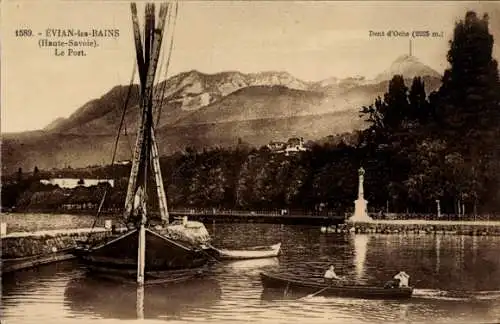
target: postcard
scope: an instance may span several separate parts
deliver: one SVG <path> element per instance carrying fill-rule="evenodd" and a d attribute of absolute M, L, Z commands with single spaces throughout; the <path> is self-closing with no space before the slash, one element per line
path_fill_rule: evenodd
<path fill-rule="evenodd" d="M 264 323 L 492 323 L 500 321 L 500 78 L 500 2 L 490 1 L 152 1 L 31 1 L 11 0 L 1 2 L 1 225 L 1 323 L 63 322 L 120 323 L 124 320 L 145 322 Z"/>

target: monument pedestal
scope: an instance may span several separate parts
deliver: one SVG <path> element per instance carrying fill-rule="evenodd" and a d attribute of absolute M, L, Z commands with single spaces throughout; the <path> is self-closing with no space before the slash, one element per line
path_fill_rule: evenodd
<path fill-rule="evenodd" d="M 347 220 L 350 222 L 370 222 L 374 220 L 372 218 L 368 216 L 367 209 L 367 203 L 368 203 L 365 199 L 361 198 L 359 198 L 354 202 L 355 204 L 355 210 L 353 216 L 352 216 Z"/>
<path fill-rule="evenodd" d="M 363 188 L 365 170 L 361 167 L 358 171 L 359 178 L 358 195 L 358 200 L 354 201 L 355 205 L 355 209 L 354 213 L 348 220 L 348 222 L 370 222 L 374 220 L 368 216 L 367 209 L 367 203 L 369 202 L 364 199 L 364 186 Z"/>

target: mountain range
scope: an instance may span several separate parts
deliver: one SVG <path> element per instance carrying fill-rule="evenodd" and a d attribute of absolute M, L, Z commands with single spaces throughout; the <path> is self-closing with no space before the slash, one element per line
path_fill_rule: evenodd
<path fill-rule="evenodd" d="M 386 92 L 389 80 L 396 74 L 404 75 L 409 87 L 412 77 L 422 76 L 428 92 L 439 88 L 441 75 L 412 56 L 404 55 L 397 59 L 371 81 L 360 76 L 341 79 L 333 77 L 319 82 L 305 82 L 286 72 L 266 72 L 247 74 L 235 71 L 207 74 L 194 70 L 178 74 L 156 85 L 154 93 L 155 101 L 155 123 L 159 114 L 156 130 L 160 154 L 169 154 L 189 146 L 199 148 L 211 146 L 233 146 L 241 140 L 255 146 L 265 145 L 270 141 L 285 140 L 291 137 L 301 137 L 312 140 L 365 127 L 365 123 L 359 116 L 359 111 L 362 106 L 371 104 L 375 98 Z M 117 159 L 130 159 L 140 116 L 139 105 L 139 85 L 126 86 L 116 86 L 99 98 L 89 101 L 67 118 L 58 118 L 46 126 L 43 130 L 3 135 L 2 162 L 4 172 L 14 172 L 17 168 L 32 169 L 35 165 L 42 169 L 73 167 L 110 163 L 113 147 L 126 99 L 128 103 L 122 134 L 118 146 Z"/>

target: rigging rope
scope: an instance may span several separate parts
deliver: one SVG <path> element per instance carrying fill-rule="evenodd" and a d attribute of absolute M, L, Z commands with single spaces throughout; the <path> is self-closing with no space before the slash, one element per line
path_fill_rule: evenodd
<path fill-rule="evenodd" d="M 121 118 L 119 128 L 115 140 L 113 153 L 111 161 L 111 167 L 113 167 L 115 160 L 117 152 L 120 135 L 123 124 L 124 126 L 124 121 L 131 94 L 133 86 L 133 82 L 135 77 L 137 67 L 134 62 L 132 75 L 129 84 L 126 98 L 125 100 Z M 100 215 L 109 187 L 106 187 L 102 198 L 95 218 L 92 226 L 87 237 L 86 244 L 90 239 L 90 237 Z"/>
<path fill-rule="evenodd" d="M 127 94 L 123 111 L 122 117 L 119 128 L 118 133 L 119 135 L 122 126 L 123 124 L 124 134 L 126 137 L 129 148 L 132 156 L 133 156 L 133 151 L 129 136 L 128 136 L 126 123 L 124 123 L 124 119 L 126 114 L 126 111 L 133 87 L 134 83 L 135 75 L 137 67 L 137 66 L 134 62 L 132 75 L 129 84 L 129 90 Z M 114 153 L 112 161 L 114 162 Z M 116 152 L 116 146 L 115 148 L 115 154 Z"/>
<path fill-rule="evenodd" d="M 113 166 L 115 161 L 118 145 L 120 134 L 123 126 L 125 134 L 127 138 L 131 152 L 133 152 L 130 141 L 127 134 L 126 125 L 124 126 L 124 122 L 126 111 L 129 101 L 131 93 L 137 67 L 135 63 L 134 63 L 132 75 L 131 79 L 129 83 L 129 87 L 123 110 L 121 119 L 117 135 L 115 141 L 114 149 L 111 162 L 111 166 Z M 173 49 L 174 33 L 177 18 L 178 10 L 178 3 L 179 2 L 175 1 L 175 8 L 174 17 L 168 53 L 166 66 L 164 74 L 165 76 L 165 81 L 162 87 L 160 104 L 157 117 L 157 127 L 160 120 L 162 107 L 164 98 L 164 94 L 166 90 L 166 78 L 168 73 L 168 69 L 170 62 L 171 54 Z M 105 198 L 107 194 L 108 188 L 106 188 L 103 195 L 98 211 L 86 241 L 88 243 L 93 230 L 101 213 L 102 208 Z M 172 10 L 170 11 L 167 24 L 169 24 L 172 16 Z M 162 58 L 162 62 L 160 66 L 160 71 L 163 64 L 163 56 Z"/>
<path fill-rule="evenodd" d="M 133 157 L 134 152 L 133 151 L 132 144 L 130 140 L 129 134 L 127 132 L 126 122 L 123 127 L 124 127 L 124 134 L 127 140 L 128 145 L 130 152 L 131 156 Z"/>
<path fill-rule="evenodd" d="M 179 2 L 175 1 L 175 11 L 173 15 L 172 31 L 170 36 L 169 52 L 168 50 L 166 66 L 164 74 L 164 82 L 162 86 L 160 102 L 158 109 L 157 119 L 156 126 L 158 127 L 160 122 L 162 109 L 166 90 L 167 78 L 168 74 L 168 70 L 170 63 L 171 56 L 174 45 L 174 40 L 175 30 L 178 13 L 178 3 Z M 170 10 L 169 19 L 169 24 L 171 20 L 171 18 L 172 10 Z"/>

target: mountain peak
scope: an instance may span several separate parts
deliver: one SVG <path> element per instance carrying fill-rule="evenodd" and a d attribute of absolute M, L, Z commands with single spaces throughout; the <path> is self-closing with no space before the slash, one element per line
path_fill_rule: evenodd
<path fill-rule="evenodd" d="M 425 76 L 440 77 L 440 74 L 436 71 L 423 63 L 415 56 L 406 54 L 407 55 L 402 55 L 396 58 L 387 70 L 376 76 L 375 81 L 381 81 L 390 80 L 395 75 L 401 75 L 405 78 L 411 79 L 418 76 L 424 77 Z"/>
<path fill-rule="evenodd" d="M 420 62 L 418 58 L 412 55 L 405 54 L 398 57 L 393 63 L 394 64 L 406 62 L 411 62 L 413 63 Z"/>

